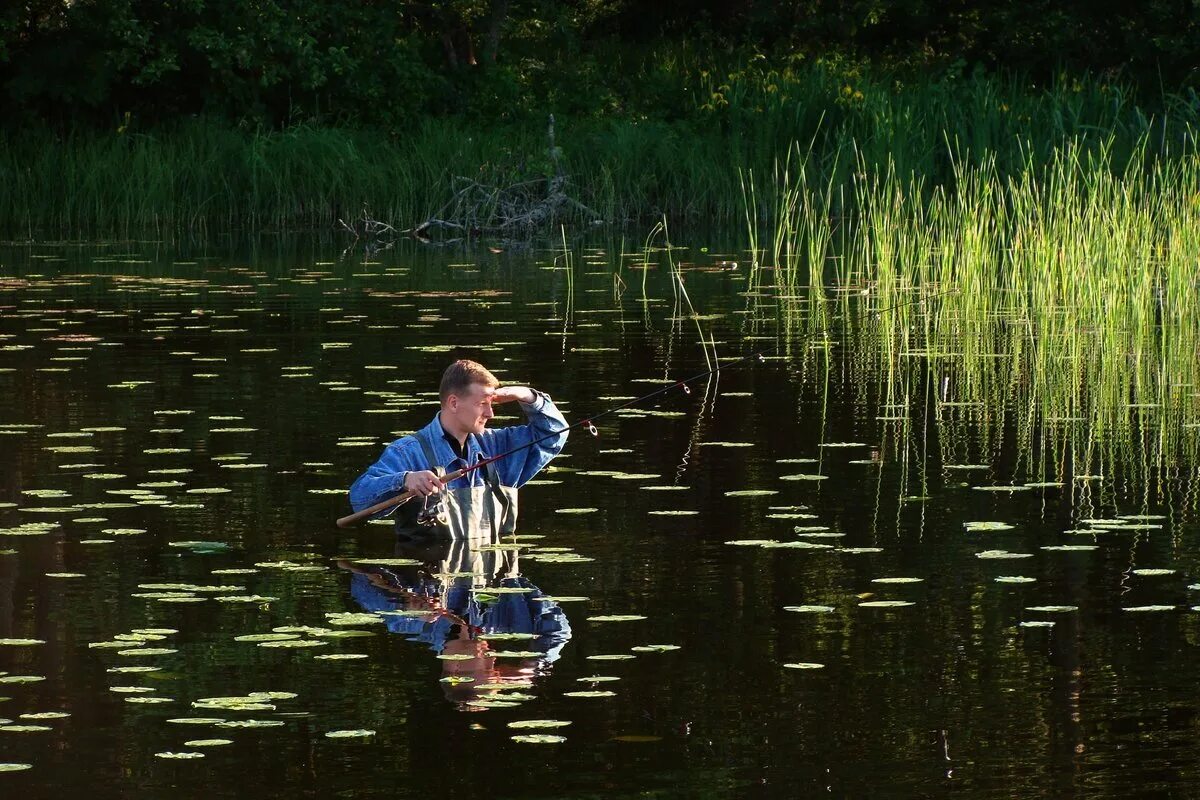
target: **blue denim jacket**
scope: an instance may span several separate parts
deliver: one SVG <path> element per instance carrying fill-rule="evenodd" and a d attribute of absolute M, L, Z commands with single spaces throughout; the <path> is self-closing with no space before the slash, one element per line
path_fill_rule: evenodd
<path fill-rule="evenodd" d="M 431 442 L 440 464 L 428 464 L 418 441 L 411 435 L 390 443 L 378 460 L 349 487 L 350 503 L 356 512 L 402 492 L 405 473 L 441 466 L 451 472 L 477 462 L 479 452 L 486 457 L 497 455 L 546 437 L 535 445 L 495 462 L 501 485 L 517 488 L 528 482 L 562 450 L 567 439 L 567 423 L 548 395 L 537 391 L 535 403 L 521 405 L 528 419 L 527 424 L 486 430 L 478 437 L 471 435 L 467 440 L 467 463 L 458 458 L 447 441 L 438 415 L 421 431 Z M 449 490 L 485 484 L 485 469 L 478 469 L 448 484 Z"/>

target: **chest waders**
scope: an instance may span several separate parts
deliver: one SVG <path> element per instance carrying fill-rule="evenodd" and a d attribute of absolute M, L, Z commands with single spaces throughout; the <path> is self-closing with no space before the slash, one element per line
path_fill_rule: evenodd
<path fill-rule="evenodd" d="M 483 544 L 497 542 L 499 537 L 515 533 L 518 507 L 516 489 L 501 485 L 495 464 L 488 464 L 484 469 L 484 484 L 452 489 L 444 486 L 439 493 L 425 498 L 415 498 L 402 505 L 397 513 L 396 534 L 412 539 L 433 536 L 448 537 L 453 540 Z M 430 470 L 440 477 L 446 473 L 444 466 L 440 464 L 432 444 L 423 432 L 418 432 L 415 436 L 421 446 Z M 436 514 L 436 524 L 420 525 L 417 520 L 423 509 L 428 514 L 438 503 L 442 507 Z"/>

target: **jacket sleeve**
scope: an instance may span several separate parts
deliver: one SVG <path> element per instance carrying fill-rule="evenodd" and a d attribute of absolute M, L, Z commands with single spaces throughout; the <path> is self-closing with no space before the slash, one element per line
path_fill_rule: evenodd
<path fill-rule="evenodd" d="M 537 442 L 526 449 L 496 462 L 501 484 L 515 488 L 524 485 L 546 466 L 564 447 L 568 437 L 566 421 L 549 396 L 541 392 L 534 392 L 537 396 L 532 404 L 520 404 L 527 417 L 527 424 L 487 430 L 482 437 L 487 448 L 489 456 L 499 455 L 510 450 Z"/>
<path fill-rule="evenodd" d="M 403 492 L 405 472 L 425 469 L 417 462 L 416 455 L 420 447 L 407 437 L 391 443 L 376 462 L 357 478 L 350 488 L 349 495 L 351 506 L 356 512 Z"/>

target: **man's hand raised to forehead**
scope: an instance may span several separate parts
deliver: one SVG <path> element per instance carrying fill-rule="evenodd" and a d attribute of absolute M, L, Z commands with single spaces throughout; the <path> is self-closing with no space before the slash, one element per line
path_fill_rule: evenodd
<path fill-rule="evenodd" d="M 526 386 L 503 386 L 497 388 L 491 393 L 490 397 L 492 404 L 508 403 L 506 402 L 517 401 L 523 403 L 533 403 L 536 399 L 536 395 L 532 389 Z"/>

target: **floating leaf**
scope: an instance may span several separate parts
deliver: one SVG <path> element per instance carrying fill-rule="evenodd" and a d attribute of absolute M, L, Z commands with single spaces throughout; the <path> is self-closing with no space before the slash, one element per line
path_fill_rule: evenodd
<path fill-rule="evenodd" d="M 994 521 L 971 521 L 963 523 L 967 531 L 1001 531 L 1014 529 L 1012 525 L 1004 522 Z"/>
<path fill-rule="evenodd" d="M 345 729 L 341 730 L 336 730 L 328 731 L 324 734 L 326 738 L 337 739 L 366 738 L 376 735 L 376 731 L 368 729 Z"/>
<path fill-rule="evenodd" d="M 299 639 L 299 635 L 284 633 L 260 633 L 258 634 L 246 634 L 233 637 L 235 641 L 244 642 L 274 642 Z"/>
<path fill-rule="evenodd" d="M 681 646 L 669 644 L 652 644 L 650 645 L 643 645 L 631 647 L 631 651 L 636 652 L 667 652 L 679 650 Z"/>
<path fill-rule="evenodd" d="M 1011 559 L 1019 559 L 1032 557 L 1032 553 L 1016 553 L 1003 550 L 987 550 L 976 554 L 977 558 L 988 560 Z"/>
<path fill-rule="evenodd" d="M 50 727 L 41 725 L 28 725 L 9 724 L 5 725 L 0 725 L 0 731 L 15 733 L 22 733 L 47 732 L 54 729 Z"/>

